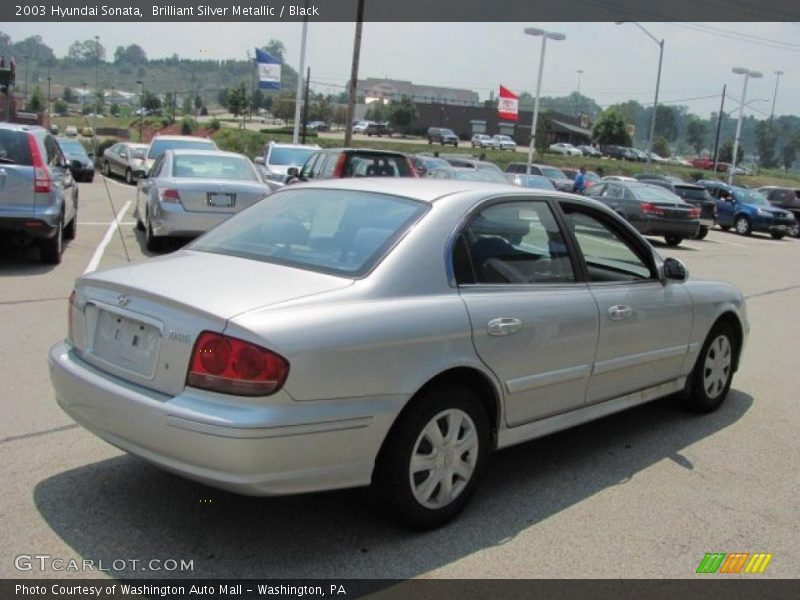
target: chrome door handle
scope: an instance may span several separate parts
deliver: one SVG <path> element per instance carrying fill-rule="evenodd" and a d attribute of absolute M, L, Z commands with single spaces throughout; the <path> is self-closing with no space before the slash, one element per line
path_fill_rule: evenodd
<path fill-rule="evenodd" d="M 622 320 L 629 317 L 633 314 L 633 310 L 630 306 L 620 305 L 609 307 L 608 311 L 611 319 L 614 320 Z"/>
<path fill-rule="evenodd" d="M 515 333 L 520 330 L 522 326 L 522 322 L 520 319 L 508 317 L 491 319 L 487 324 L 487 334 L 494 336 L 505 336 Z"/>

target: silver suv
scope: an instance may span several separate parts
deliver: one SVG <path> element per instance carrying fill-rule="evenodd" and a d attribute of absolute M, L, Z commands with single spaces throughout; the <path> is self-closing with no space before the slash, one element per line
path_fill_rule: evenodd
<path fill-rule="evenodd" d="M 273 190 L 285 184 L 288 179 L 288 170 L 293 167 L 299 171 L 309 157 L 317 150 L 322 148 L 317 145 L 305 145 L 270 141 L 265 147 L 263 155 L 255 157 L 254 161 L 261 170 L 261 172 L 268 184 Z"/>
<path fill-rule="evenodd" d="M 69 169 L 69 164 L 53 136 L 43 127 L 0 123 L 0 238 L 13 238 L 24 244 L 38 243 L 42 259 L 45 263 L 58 264 L 61 260 L 64 239 L 73 239 L 76 235 L 78 200 L 78 188 Z"/>

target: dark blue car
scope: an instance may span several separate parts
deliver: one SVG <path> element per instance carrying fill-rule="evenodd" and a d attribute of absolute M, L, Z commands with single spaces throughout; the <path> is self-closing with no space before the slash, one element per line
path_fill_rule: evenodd
<path fill-rule="evenodd" d="M 726 231 L 732 228 L 741 235 L 750 235 L 753 231 L 768 233 L 775 239 L 780 239 L 789 234 L 797 224 L 791 212 L 772 206 L 764 195 L 755 190 L 734 186 L 730 186 L 720 181 L 703 181 L 696 182 L 705 187 L 715 199 L 717 204 L 717 224 Z"/>

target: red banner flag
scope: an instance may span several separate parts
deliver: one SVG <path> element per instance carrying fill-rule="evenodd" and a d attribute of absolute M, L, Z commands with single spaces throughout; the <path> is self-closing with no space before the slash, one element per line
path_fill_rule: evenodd
<path fill-rule="evenodd" d="M 498 108 L 499 118 L 503 120 L 516 121 L 518 120 L 518 96 L 513 93 L 502 85 L 500 85 Z"/>

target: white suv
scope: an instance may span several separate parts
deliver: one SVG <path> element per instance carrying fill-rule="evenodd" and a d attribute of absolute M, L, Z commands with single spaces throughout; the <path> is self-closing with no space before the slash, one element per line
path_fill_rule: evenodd
<path fill-rule="evenodd" d="M 515 141 L 508 135 L 497 134 L 493 136 L 493 140 L 495 141 L 496 147 L 502 150 L 507 150 L 516 151 L 517 145 Z"/>
<path fill-rule="evenodd" d="M 471 139 L 471 145 L 474 149 L 476 147 L 487 148 L 496 148 L 496 144 L 494 139 L 488 135 L 482 134 L 474 134 Z"/>

